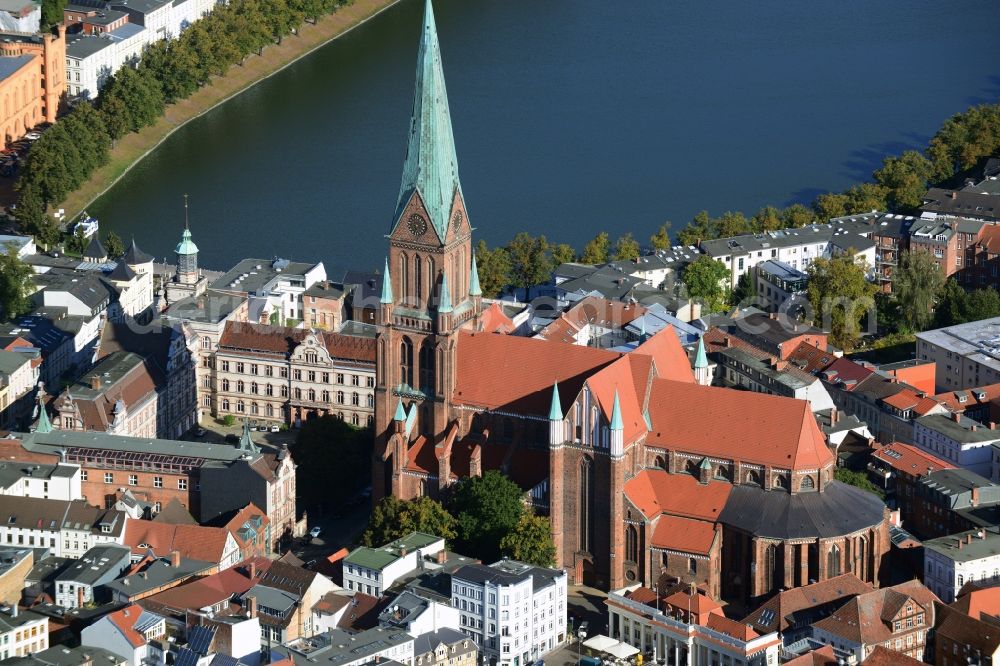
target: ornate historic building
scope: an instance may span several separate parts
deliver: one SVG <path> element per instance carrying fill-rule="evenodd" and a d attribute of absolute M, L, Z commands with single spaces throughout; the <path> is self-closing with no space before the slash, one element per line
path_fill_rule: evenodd
<path fill-rule="evenodd" d="M 755 600 L 785 587 L 852 571 L 865 581 L 876 582 L 882 558 L 889 548 L 885 506 L 874 497 L 833 480 L 834 459 L 805 401 L 700 385 L 674 331 L 668 327 L 627 353 L 484 332 L 481 295 L 468 218 L 459 178 L 433 13 L 428 0 L 420 45 L 414 106 L 402 183 L 390 232 L 390 247 L 382 287 L 376 346 L 374 497 L 436 495 L 460 478 L 500 469 L 525 489 L 536 509 L 550 517 L 559 566 L 568 570 L 571 580 L 613 588 L 640 581 L 653 585 L 664 576 L 704 585 L 713 596 Z"/>

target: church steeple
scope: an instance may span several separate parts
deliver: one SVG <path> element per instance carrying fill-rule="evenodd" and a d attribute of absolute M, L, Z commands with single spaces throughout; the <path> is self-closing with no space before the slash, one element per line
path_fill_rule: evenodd
<path fill-rule="evenodd" d="M 393 221 L 393 228 L 400 223 L 405 208 L 415 193 L 419 194 L 433 227 L 442 243 L 446 238 L 452 206 L 456 192 L 461 192 L 456 154 L 436 26 L 431 0 L 426 0 L 423 29 L 419 48 L 415 91 L 407 151 L 400 190 Z"/>

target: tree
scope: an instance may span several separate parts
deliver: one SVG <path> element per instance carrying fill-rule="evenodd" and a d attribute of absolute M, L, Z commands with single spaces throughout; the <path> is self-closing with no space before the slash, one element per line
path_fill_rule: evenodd
<path fill-rule="evenodd" d="M 585 264 L 600 264 L 607 263 L 609 254 L 609 235 L 605 232 L 601 232 L 585 245 L 583 251 L 581 258 L 581 262 Z"/>
<path fill-rule="evenodd" d="M 866 473 L 850 470 L 846 468 L 836 468 L 834 474 L 836 480 L 876 495 L 881 499 L 885 498 L 884 492 L 870 481 Z"/>
<path fill-rule="evenodd" d="M 21 191 L 15 212 L 15 216 L 24 232 L 32 235 L 39 244 L 48 247 L 57 242 L 61 236 L 61 232 L 57 224 L 46 213 L 46 205 L 39 195 L 36 187 L 32 185 L 25 185 Z"/>
<path fill-rule="evenodd" d="M 73 234 L 68 236 L 64 243 L 64 250 L 68 253 L 78 255 L 82 255 L 89 244 L 89 238 L 84 235 L 83 228 L 78 226 Z"/>
<path fill-rule="evenodd" d="M 900 314 L 911 331 L 922 331 L 930 324 L 934 315 L 933 309 L 936 299 L 944 284 L 944 275 L 933 256 L 924 249 L 910 252 L 905 251 L 900 254 L 898 265 L 893 274 L 893 289 L 900 306 Z"/>
<path fill-rule="evenodd" d="M 780 213 L 774 206 L 765 206 L 756 213 L 751 220 L 751 227 L 754 232 L 762 232 L 778 230 L 785 226 Z"/>
<path fill-rule="evenodd" d="M 42 0 L 40 23 L 43 30 L 50 28 L 64 21 L 64 11 L 66 4 L 66 0 Z"/>
<path fill-rule="evenodd" d="M 757 294 L 751 272 L 746 272 L 739 277 L 736 287 L 732 292 L 730 300 L 731 305 L 743 307 L 757 303 Z"/>
<path fill-rule="evenodd" d="M 618 261 L 625 260 L 635 260 L 641 255 L 641 247 L 630 232 L 616 239 L 614 260 Z"/>
<path fill-rule="evenodd" d="M 669 233 L 672 223 L 668 221 L 663 224 L 659 228 L 650 238 L 650 245 L 655 250 L 667 250 L 672 247 Z"/>
<path fill-rule="evenodd" d="M 480 477 L 469 477 L 461 479 L 455 486 L 447 507 L 457 520 L 457 536 L 456 543 L 458 551 L 488 562 L 498 559 L 500 552 L 500 542 L 507 534 L 516 529 L 525 511 L 524 494 L 518 485 L 498 471 L 489 470 Z"/>
<path fill-rule="evenodd" d="M 101 96 L 99 112 L 109 133 L 113 143 L 122 138 L 130 129 L 130 121 L 128 117 L 128 111 L 123 100 L 112 96 Z"/>
<path fill-rule="evenodd" d="M 505 248 L 497 248 L 490 250 L 482 238 L 477 245 L 476 251 L 477 269 L 479 274 L 481 289 L 485 298 L 496 298 L 511 282 L 511 257 Z"/>
<path fill-rule="evenodd" d="M 781 215 L 784 228 L 799 228 L 813 223 L 817 220 L 814 211 L 807 207 L 801 204 L 793 204 L 782 211 Z"/>
<path fill-rule="evenodd" d="M 727 238 L 750 233 L 750 224 L 742 212 L 738 212 L 726 211 L 721 217 L 713 221 L 716 237 L 721 238 Z"/>
<path fill-rule="evenodd" d="M 693 218 L 691 222 L 678 233 L 678 240 L 681 245 L 692 246 L 697 246 L 701 241 L 713 239 L 717 237 L 712 228 L 712 221 L 707 212 L 708 211 L 702 210 Z"/>
<path fill-rule="evenodd" d="M 26 264 L 18 257 L 16 249 L 12 246 L 7 246 L 4 252 L 0 252 L 0 316 L 5 321 L 9 321 L 30 310 L 30 295 L 33 290 L 32 276 L 33 272 L 30 266 Z"/>
<path fill-rule="evenodd" d="M 370 428 L 359 429 L 332 415 L 304 421 L 290 452 L 296 465 L 296 492 L 302 499 L 302 507 L 316 506 L 326 508 L 339 506 L 370 482 L 370 462 L 374 445 L 374 437 Z"/>
<path fill-rule="evenodd" d="M 966 322 L 965 315 L 968 308 L 968 294 L 957 282 L 954 278 L 949 278 L 942 289 L 934 315 L 934 324 L 936 328 L 944 327 Z"/>
<path fill-rule="evenodd" d="M 110 258 L 116 259 L 124 255 L 125 251 L 125 246 L 120 236 L 114 231 L 109 231 L 105 238 L 104 246 Z"/>
<path fill-rule="evenodd" d="M 556 550 L 552 538 L 551 526 L 549 519 L 526 511 L 515 528 L 500 540 L 500 549 L 503 556 L 525 563 L 543 567 L 552 567 L 555 563 Z"/>
<path fill-rule="evenodd" d="M 913 210 L 920 206 L 929 180 L 933 174 L 934 168 L 931 162 L 919 152 L 911 150 L 905 152 L 899 157 L 887 157 L 883 162 L 883 167 L 873 173 L 876 182 L 887 189 L 889 206 L 894 210 L 901 211 Z"/>
<path fill-rule="evenodd" d="M 446 510 L 442 504 L 428 497 L 424 496 L 408 501 L 401 500 L 391 495 L 382 498 L 373 511 L 368 525 L 361 537 L 361 544 L 370 547 L 380 547 L 394 540 L 416 531 L 438 536 L 450 542 L 456 538 L 455 528 L 456 524 L 455 518 Z"/>
<path fill-rule="evenodd" d="M 547 256 L 548 244 L 544 235 L 536 238 L 525 232 L 519 232 L 507 246 L 506 250 L 510 260 L 510 283 L 517 287 L 526 288 L 545 282 L 550 278 L 551 264 Z"/>
<path fill-rule="evenodd" d="M 807 271 L 809 276 L 807 294 L 814 313 L 816 325 L 830 331 L 831 342 L 845 349 L 854 348 L 861 335 L 860 325 L 864 316 L 875 309 L 874 297 L 877 287 L 865 280 L 865 267 L 856 262 L 854 253 L 847 253 L 828 259 L 820 258 L 813 261 Z"/>
<path fill-rule="evenodd" d="M 885 211 L 887 207 L 888 189 L 878 184 L 863 183 L 852 187 L 844 194 L 848 197 L 847 210 L 847 215 L 866 213 L 877 211 Z"/>
<path fill-rule="evenodd" d="M 991 104 L 973 107 L 948 119 L 931 139 L 926 153 L 934 169 L 933 178 L 937 181 L 947 180 L 960 171 L 971 169 L 983 158 L 995 154 L 1000 148 L 1000 105 Z"/>
<path fill-rule="evenodd" d="M 556 245 L 550 246 L 550 254 L 552 269 L 554 270 L 564 263 L 568 263 L 575 262 L 577 258 L 574 248 L 564 242 Z"/>
<path fill-rule="evenodd" d="M 724 309 L 727 299 L 727 287 L 722 283 L 730 277 L 730 271 L 725 265 L 705 255 L 701 255 L 697 260 L 689 265 L 684 271 L 682 280 L 687 288 L 688 297 L 701 301 L 703 309 L 709 312 L 716 312 Z"/>
<path fill-rule="evenodd" d="M 845 194 L 824 193 L 818 196 L 814 202 L 813 207 L 820 222 L 826 223 L 832 218 L 844 216 L 848 214 L 848 207 L 851 201 L 849 197 Z"/>

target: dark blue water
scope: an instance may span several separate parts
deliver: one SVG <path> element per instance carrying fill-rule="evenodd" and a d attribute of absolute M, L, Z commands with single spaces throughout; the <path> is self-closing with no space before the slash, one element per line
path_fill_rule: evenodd
<path fill-rule="evenodd" d="M 850 0 L 837 2 L 645 0 L 435 0 L 464 193 L 478 235 L 495 245 L 524 230 L 579 247 L 601 229 L 615 236 L 630 230 L 643 240 L 667 219 L 678 229 L 703 207 L 712 213 L 810 201 L 818 192 L 842 189 L 868 176 L 885 155 L 923 146 L 945 118 L 973 104 L 1000 100 L 1000 3 L 990 0 Z M 422 0 L 407 0 L 180 130 L 91 208 L 106 231 L 114 228 L 160 258 L 172 251 L 183 225 L 182 193 L 190 193 L 192 230 L 205 266 L 223 268 L 246 256 L 323 260 L 330 269 L 380 267 L 398 188 L 411 103 Z"/>

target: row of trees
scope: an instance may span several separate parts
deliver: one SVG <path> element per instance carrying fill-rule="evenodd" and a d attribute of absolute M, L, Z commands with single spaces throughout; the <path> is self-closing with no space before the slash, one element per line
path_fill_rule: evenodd
<path fill-rule="evenodd" d="M 872 173 L 873 182 L 856 185 L 841 193 L 823 193 L 814 200 L 811 208 L 798 204 L 780 210 L 768 205 L 750 218 L 739 212 L 727 212 L 717 218 L 712 218 L 704 210 L 676 235 L 681 244 L 693 245 L 703 240 L 803 226 L 819 221 L 824 222 L 834 217 L 869 212 L 873 210 L 909 212 L 919 207 L 924 194 L 930 184 L 946 184 L 977 166 L 983 159 L 1000 152 L 1000 103 L 973 107 L 948 119 L 933 137 L 925 151 L 907 151 L 900 155 L 885 158 L 881 167 Z"/>
<path fill-rule="evenodd" d="M 555 552 L 549 520 L 532 512 L 524 503 L 524 494 L 518 485 L 498 471 L 487 471 L 483 476 L 464 478 L 455 485 L 443 504 L 425 496 L 408 502 L 389 496 L 382 499 L 375 508 L 361 540 L 365 546 L 377 547 L 415 531 L 433 534 L 445 538 L 450 547 L 465 555 L 490 563 L 503 556 L 539 566 L 554 565 Z"/>
<path fill-rule="evenodd" d="M 313 22 L 351 0 L 233 0 L 215 8 L 209 15 L 185 29 L 176 39 L 158 41 L 147 47 L 138 66 L 124 66 L 108 79 L 95 105 L 86 102 L 78 104 L 31 147 L 17 184 L 20 194 L 17 216 L 24 229 L 46 246 L 59 240 L 60 232 L 55 222 L 46 215 L 47 206 L 58 203 L 87 180 L 95 169 L 107 164 L 112 144 L 127 134 L 155 124 L 168 105 L 188 97 L 216 76 L 222 76 L 232 65 L 243 64 L 247 57 L 293 33 L 304 20 Z M 46 15 L 61 17 L 61 4 L 47 0 Z"/>

